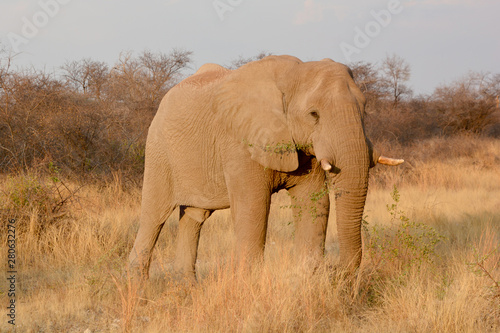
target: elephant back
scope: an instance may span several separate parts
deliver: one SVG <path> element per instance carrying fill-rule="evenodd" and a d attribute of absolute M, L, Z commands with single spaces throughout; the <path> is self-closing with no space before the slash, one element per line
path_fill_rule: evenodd
<path fill-rule="evenodd" d="M 202 66 L 191 76 L 185 79 L 178 84 L 178 87 L 182 87 L 186 88 L 190 87 L 195 88 L 203 88 L 209 86 L 214 83 L 218 82 L 232 71 L 221 66 L 216 64 L 209 63 Z"/>

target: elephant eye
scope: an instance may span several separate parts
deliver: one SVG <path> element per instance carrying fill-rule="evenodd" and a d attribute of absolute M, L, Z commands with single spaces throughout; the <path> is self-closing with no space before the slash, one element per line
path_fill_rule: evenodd
<path fill-rule="evenodd" d="M 317 111 L 311 111 L 310 114 L 317 122 L 319 119 L 319 115 Z"/>

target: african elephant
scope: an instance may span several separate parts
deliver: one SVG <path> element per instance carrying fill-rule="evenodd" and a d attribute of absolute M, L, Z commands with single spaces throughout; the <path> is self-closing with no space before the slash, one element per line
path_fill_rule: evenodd
<path fill-rule="evenodd" d="M 323 255 L 330 201 L 326 190 L 328 181 L 335 184 L 332 188 L 335 195 L 341 265 L 357 267 L 361 260 L 361 221 L 367 192 L 369 168 L 378 163 L 397 165 L 403 161 L 379 156 L 365 135 L 363 119 L 365 98 L 354 82 L 349 68 L 330 59 L 320 61 L 304 62 L 292 56 L 269 56 L 261 60 L 249 63 L 235 70 L 229 70 L 214 64 L 203 65 L 196 73 L 181 82 L 169 91 L 163 99 L 149 129 L 146 147 L 145 170 L 139 231 L 129 258 L 132 269 L 147 278 L 153 249 L 164 223 L 176 207 L 180 207 L 180 216 L 175 266 L 189 276 L 195 278 L 195 264 L 201 226 L 214 210 L 230 208 L 236 234 L 238 258 L 248 260 L 263 257 L 271 194 L 285 188 L 290 192 L 295 212 L 300 217 L 296 220 L 295 242 L 302 253 L 313 256 Z M 313 212 L 300 214 L 298 210 Z"/>

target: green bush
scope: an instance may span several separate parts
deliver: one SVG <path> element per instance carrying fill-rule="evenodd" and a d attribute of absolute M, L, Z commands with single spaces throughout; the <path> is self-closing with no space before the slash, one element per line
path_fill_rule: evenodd
<path fill-rule="evenodd" d="M 51 163 L 49 164 L 48 176 L 43 177 L 38 174 L 31 172 L 6 177 L 4 184 L 3 189 L 0 193 L 0 217 L 4 223 L 10 219 L 14 218 L 18 221 L 17 226 L 17 230 L 21 233 L 27 230 L 37 233 L 39 232 L 66 215 L 65 209 L 67 205 L 75 196 L 76 191 L 70 190 L 62 181 L 59 177 L 59 169 Z M 2 228 L 2 230 L 7 230 L 7 228 Z"/>
<path fill-rule="evenodd" d="M 437 256 L 436 247 L 444 238 L 432 227 L 424 223 L 413 221 L 399 208 L 400 196 L 395 185 L 391 195 L 393 203 L 387 205 L 387 210 L 390 216 L 390 226 L 386 227 L 377 225 L 370 226 L 365 219 L 363 224 L 365 249 L 369 260 L 377 270 L 382 268 L 395 270 L 404 274 L 410 270 L 415 269 L 419 270 L 423 264 L 432 264 Z"/>

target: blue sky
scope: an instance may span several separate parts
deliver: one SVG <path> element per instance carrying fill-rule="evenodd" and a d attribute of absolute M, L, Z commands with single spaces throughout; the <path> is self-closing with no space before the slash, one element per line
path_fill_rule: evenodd
<path fill-rule="evenodd" d="M 14 63 L 20 66 L 33 66 L 50 72 L 55 71 L 67 60 L 77 60 L 88 57 L 113 64 L 122 51 L 139 52 L 145 50 L 168 52 L 174 47 L 193 51 L 193 64 L 191 72 L 204 63 L 211 62 L 226 65 L 239 56 L 250 57 L 262 51 L 294 55 L 305 61 L 328 57 L 340 62 L 359 61 L 379 62 L 388 54 L 398 54 L 410 64 L 412 71 L 410 84 L 416 93 L 431 93 L 436 86 L 453 81 L 471 71 L 500 72 L 500 0 L 363 0 L 359 1 L 295 0 L 150 0 L 144 1 L 118 0 L 0 0 L 0 43 L 19 52 Z"/>

